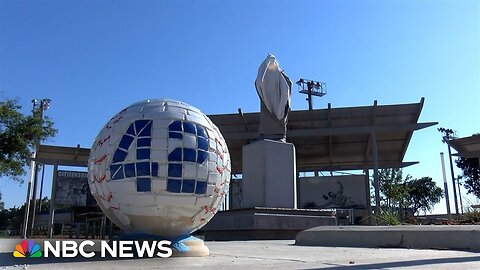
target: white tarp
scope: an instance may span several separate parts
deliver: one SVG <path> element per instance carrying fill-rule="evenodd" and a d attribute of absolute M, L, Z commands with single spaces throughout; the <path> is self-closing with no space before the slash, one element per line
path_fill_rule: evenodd
<path fill-rule="evenodd" d="M 257 76 L 255 82 L 256 89 L 261 99 L 267 108 L 276 118 L 280 120 L 286 117 L 286 115 L 290 106 L 290 99 L 291 91 L 290 87 L 292 83 L 286 74 L 280 68 L 274 56 L 269 54 L 259 67 Z"/>

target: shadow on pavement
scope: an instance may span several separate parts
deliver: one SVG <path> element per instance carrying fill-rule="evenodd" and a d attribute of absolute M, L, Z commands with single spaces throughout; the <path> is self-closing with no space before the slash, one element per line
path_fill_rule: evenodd
<path fill-rule="evenodd" d="M 394 262 L 389 262 L 368 264 L 354 265 L 343 265 L 321 268 L 322 270 L 329 269 L 333 269 L 337 270 L 342 269 L 386 269 L 402 267 L 425 266 L 425 269 L 429 268 L 430 269 L 435 269 L 434 265 L 440 264 L 461 263 L 476 262 L 480 262 L 480 256 L 476 256 L 474 257 L 460 257 L 448 258 L 426 259 L 417 260 Z M 317 269 L 316 267 L 312 269 Z"/>
<path fill-rule="evenodd" d="M 63 263 L 89 262 L 98 261 L 110 261 L 133 260 L 145 260 L 151 258 L 142 258 L 138 257 L 128 258 L 115 258 L 110 256 L 102 257 L 98 254 L 91 258 L 86 258 L 79 256 L 72 258 L 41 257 L 37 258 L 17 258 L 13 257 L 12 251 L 7 253 L 0 253 L 0 267 L 6 266 L 23 265 L 25 264 L 30 265 L 44 264 Z"/>

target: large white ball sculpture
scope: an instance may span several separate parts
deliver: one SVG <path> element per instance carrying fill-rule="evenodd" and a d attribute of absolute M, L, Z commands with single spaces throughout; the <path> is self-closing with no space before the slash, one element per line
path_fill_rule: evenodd
<path fill-rule="evenodd" d="M 90 189 L 98 204 L 111 221 L 128 233 L 151 234 L 171 238 L 183 237 L 205 225 L 216 213 L 228 189 L 230 178 L 230 157 L 226 143 L 219 130 L 208 117 L 196 108 L 184 103 L 172 100 L 146 100 L 127 107 L 112 118 L 101 130 L 94 143 L 90 154 L 88 170 Z"/>

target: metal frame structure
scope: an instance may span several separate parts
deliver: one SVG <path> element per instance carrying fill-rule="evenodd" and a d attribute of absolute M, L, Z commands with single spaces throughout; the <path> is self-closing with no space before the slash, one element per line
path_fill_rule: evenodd
<path fill-rule="evenodd" d="M 468 137 L 458 138 L 444 141 L 451 147 L 453 148 L 458 152 L 453 156 L 458 156 L 466 158 L 477 158 L 480 166 L 480 135 L 476 135 Z M 461 209 L 463 215 L 463 205 L 462 198 L 460 194 L 460 183 L 458 178 L 457 181 L 457 186 L 459 193 L 460 203 Z"/>
<path fill-rule="evenodd" d="M 87 167 L 90 149 L 86 148 L 80 148 L 80 144 L 75 147 L 52 146 L 48 145 L 40 145 L 37 152 L 36 157 L 32 159 L 38 163 L 45 165 L 54 165 L 53 175 L 50 204 L 49 215 L 48 230 L 47 232 L 48 238 L 52 238 L 53 234 L 53 223 L 55 211 L 55 201 L 58 166 L 66 166 L 83 167 Z"/>
<path fill-rule="evenodd" d="M 424 97 L 419 103 L 388 105 L 378 105 L 375 100 L 373 106 L 338 108 L 332 108 L 330 103 L 327 109 L 294 111 L 290 112 L 287 130 L 287 141 L 292 143 L 296 146 L 297 172 L 356 170 L 365 170 L 373 169 L 373 173 L 377 205 L 379 205 L 378 170 L 382 168 L 399 168 L 412 165 L 419 162 L 404 162 L 403 159 L 414 131 L 429 127 L 439 123 L 435 122 L 417 123 L 424 104 Z M 218 126 L 227 142 L 232 162 L 232 173 L 239 175 L 242 171 L 242 147 L 258 138 L 259 113 L 243 113 L 240 109 L 238 114 L 209 115 L 210 119 Z"/>
<path fill-rule="evenodd" d="M 446 140 L 447 145 L 448 144 L 457 151 L 457 154 L 453 154 L 453 155 L 460 156 L 466 158 L 478 158 L 480 163 L 480 135 L 476 135 L 474 136 L 466 137 L 449 140 Z"/>
<path fill-rule="evenodd" d="M 298 172 L 315 171 L 362 170 L 373 167 L 377 162 L 379 168 L 405 167 L 419 162 L 404 162 L 403 159 L 414 131 L 429 127 L 438 124 L 436 122 L 417 123 L 424 101 L 423 97 L 419 103 L 394 105 L 386 105 L 378 106 L 376 100 L 373 106 L 340 108 L 334 108 L 329 104 L 327 109 L 296 111 L 292 111 L 289 115 L 289 122 L 287 128 L 287 140 L 296 146 L 297 168 Z M 243 113 L 236 114 L 209 115 L 209 117 L 219 128 L 227 142 L 232 160 L 232 173 L 237 174 L 242 173 L 242 146 L 258 139 L 258 131 L 259 113 Z M 377 158 L 372 157 L 377 154 Z"/>

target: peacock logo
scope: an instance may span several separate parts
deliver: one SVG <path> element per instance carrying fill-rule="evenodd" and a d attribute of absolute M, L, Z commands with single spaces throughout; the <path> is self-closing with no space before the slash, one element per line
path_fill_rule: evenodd
<path fill-rule="evenodd" d="M 24 258 L 26 257 L 31 258 L 35 258 L 42 257 L 42 250 L 41 252 L 40 247 L 37 243 L 36 245 L 33 240 L 29 240 L 27 243 L 27 240 L 22 240 L 21 244 L 17 244 L 15 249 L 13 253 L 13 256 L 17 258 Z"/>

